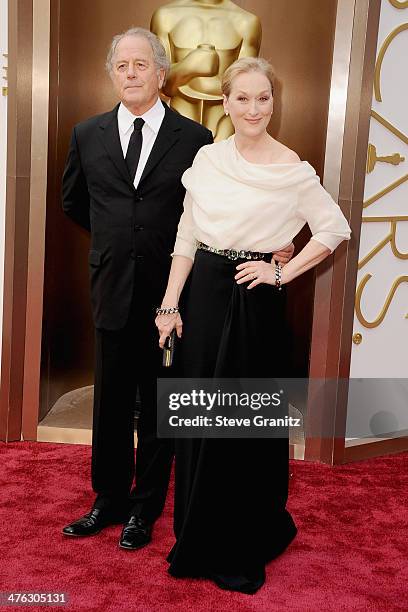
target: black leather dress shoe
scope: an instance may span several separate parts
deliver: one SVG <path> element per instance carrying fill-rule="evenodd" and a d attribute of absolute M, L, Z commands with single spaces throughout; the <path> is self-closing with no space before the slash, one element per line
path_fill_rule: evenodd
<path fill-rule="evenodd" d="M 62 531 L 64 535 L 82 537 L 94 535 L 100 532 L 104 528 L 110 525 L 122 523 L 126 520 L 125 515 L 121 515 L 106 509 L 95 508 L 79 519 L 64 527 Z"/>
<path fill-rule="evenodd" d="M 132 515 L 127 523 L 124 527 L 122 533 L 119 543 L 119 547 L 129 550 L 136 550 L 148 544 L 151 540 L 151 535 L 152 527 L 139 517 L 135 515 Z"/>

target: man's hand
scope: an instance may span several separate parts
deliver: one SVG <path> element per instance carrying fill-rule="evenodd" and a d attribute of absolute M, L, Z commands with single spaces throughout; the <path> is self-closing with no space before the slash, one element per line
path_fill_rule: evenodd
<path fill-rule="evenodd" d="M 289 262 L 293 255 L 295 247 L 294 246 L 293 241 L 292 243 L 283 249 L 279 251 L 273 253 L 273 260 L 282 264 L 282 266 L 283 266 Z"/>

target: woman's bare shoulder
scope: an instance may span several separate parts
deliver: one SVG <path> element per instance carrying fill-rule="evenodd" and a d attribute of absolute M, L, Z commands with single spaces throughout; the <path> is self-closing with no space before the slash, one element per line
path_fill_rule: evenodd
<path fill-rule="evenodd" d="M 301 162 L 300 158 L 297 153 L 282 143 L 275 140 L 275 153 L 276 157 L 275 161 L 279 163 L 292 163 Z"/>
<path fill-rule="evenodd" d="M 294 151 L 290 149 L 288 149 L 286 155 L 285 155 L 287 163 L 293 163 L 300 162 L 301 160 L 298 154 Z"/>

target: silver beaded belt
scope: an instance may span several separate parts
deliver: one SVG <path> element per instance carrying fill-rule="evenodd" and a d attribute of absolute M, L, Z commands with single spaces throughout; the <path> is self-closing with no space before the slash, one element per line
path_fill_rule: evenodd
<path fill-rule="evenodd" d="M 261 260 L 265 258 L 265 253 L 255 252 L 243 250 L 223 249 L 218 249 L 207 245 L 197 240 L 197 249 L 207 251 L 216 254 L 224 256 L 231 260 L 243 259 L 254 260 Z"/>

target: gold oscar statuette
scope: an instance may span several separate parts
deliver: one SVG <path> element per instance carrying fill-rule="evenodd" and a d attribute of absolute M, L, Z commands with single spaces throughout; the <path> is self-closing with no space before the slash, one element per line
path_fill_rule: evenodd
<path fill-rule="evenodd" d="M 157 9 L 152 16 L 150 28 L 160 39 L 164 46 L 171 62 L 171 71 L 162 92 L 170 99 L 170 106 L 185 116 L 201 123 L 211 130 L 216 140 L 225 139 L 233 133 L 233 127 L 229 118 L 224 113 L 222 102 L 221 81 L 224 71 L 239 57 L 258 57 L 261 41 L 261 27 L 259 18 L 238 6 L 230 0 L 174 0 Z"/>

